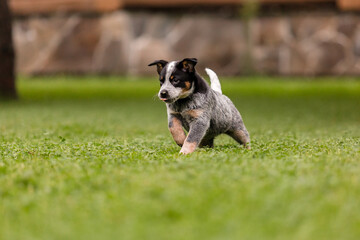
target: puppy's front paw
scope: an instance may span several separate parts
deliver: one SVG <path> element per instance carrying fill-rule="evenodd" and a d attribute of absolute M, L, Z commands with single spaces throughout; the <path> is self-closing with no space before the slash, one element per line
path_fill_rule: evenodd
<path fill-rule="evenodd" d="M 181 151 L 179 153 L 182 155 L 186 155 L 190 153 L 191 153 L 191 152 L 183 150 L 182 148 Z"/>
<path fill-rule="evenodd" d="M 197 145 L 198 144 L 194 143 L 185 142 L 182 148 L 181 149 L 180 154 L 186 155 L 195 151 Z"/>

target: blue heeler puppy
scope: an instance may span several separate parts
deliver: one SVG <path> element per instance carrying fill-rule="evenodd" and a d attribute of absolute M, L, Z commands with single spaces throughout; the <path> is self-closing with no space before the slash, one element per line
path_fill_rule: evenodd
<path fill-rule="evenodd" d="M 180 153 L 187 154 L 194 152 L 197 147 L 213 147 L 214 138 L 218 135 L 223 133 L 227 134 L 250 150 L 250 138 L 239 112 L 229 98 L 222 94 L 220 83 L 216 73 L 209 69 L 205 69 L 211 80 L 211 88 L 207 83 L 194 69 L 198 59 L 192 58 L 187 58 L 180 61 L 175 61 L 169 62 L 162 60 L 155 61 L 148 66 L 156 65 L 160 80 L 160 90 L 158 94 L 159 99 L 166 103 L 168 116 L 168 127 L 176 143 L 182 147 Z M 187 137 L 183 129 L 185 129 L 188 133 Z"/>

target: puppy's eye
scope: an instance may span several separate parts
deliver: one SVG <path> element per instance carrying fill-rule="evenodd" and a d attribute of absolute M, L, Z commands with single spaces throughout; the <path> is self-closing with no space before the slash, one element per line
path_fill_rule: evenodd
<path fill-rule="evenodd" d="M 172 79 L 173 84 L 178 84 L 180 82 L 179 79 L 174 78 L 173 81 Z"/>

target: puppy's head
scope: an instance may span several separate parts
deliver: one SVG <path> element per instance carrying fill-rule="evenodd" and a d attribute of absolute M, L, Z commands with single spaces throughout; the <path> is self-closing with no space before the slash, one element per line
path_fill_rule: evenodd
<path fill-rule="evenodd" d="M 161 100 L 167 103 L 172 103 L 180 99 L 186 98 L 192 94 L 194 90 L 194 81 L 196 80 L 195 73 L 195 66 L 198 60 L 194 58 L 186 58 L 181 61 L 175 61 L 169 62 L 162 60 L 155 61 L 148 65 L 151 66 L 156 65 L 159 76 L 160 84 L 160 90 L 158 96 Z"/>

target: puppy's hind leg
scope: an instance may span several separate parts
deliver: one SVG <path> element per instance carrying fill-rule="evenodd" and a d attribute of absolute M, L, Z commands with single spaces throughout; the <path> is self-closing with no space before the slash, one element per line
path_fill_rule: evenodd
<path fill-rule="evenodd" d="M 251 149 L 250 144 L 250 137 L 248 131 L 247 132 L 246 128 L 242 129 L 239 128 L 228 132 L 226 133 L 233 138 L 236 141 L 240 144 L 244 146 L 245 148 L 250 150 Z"/>

